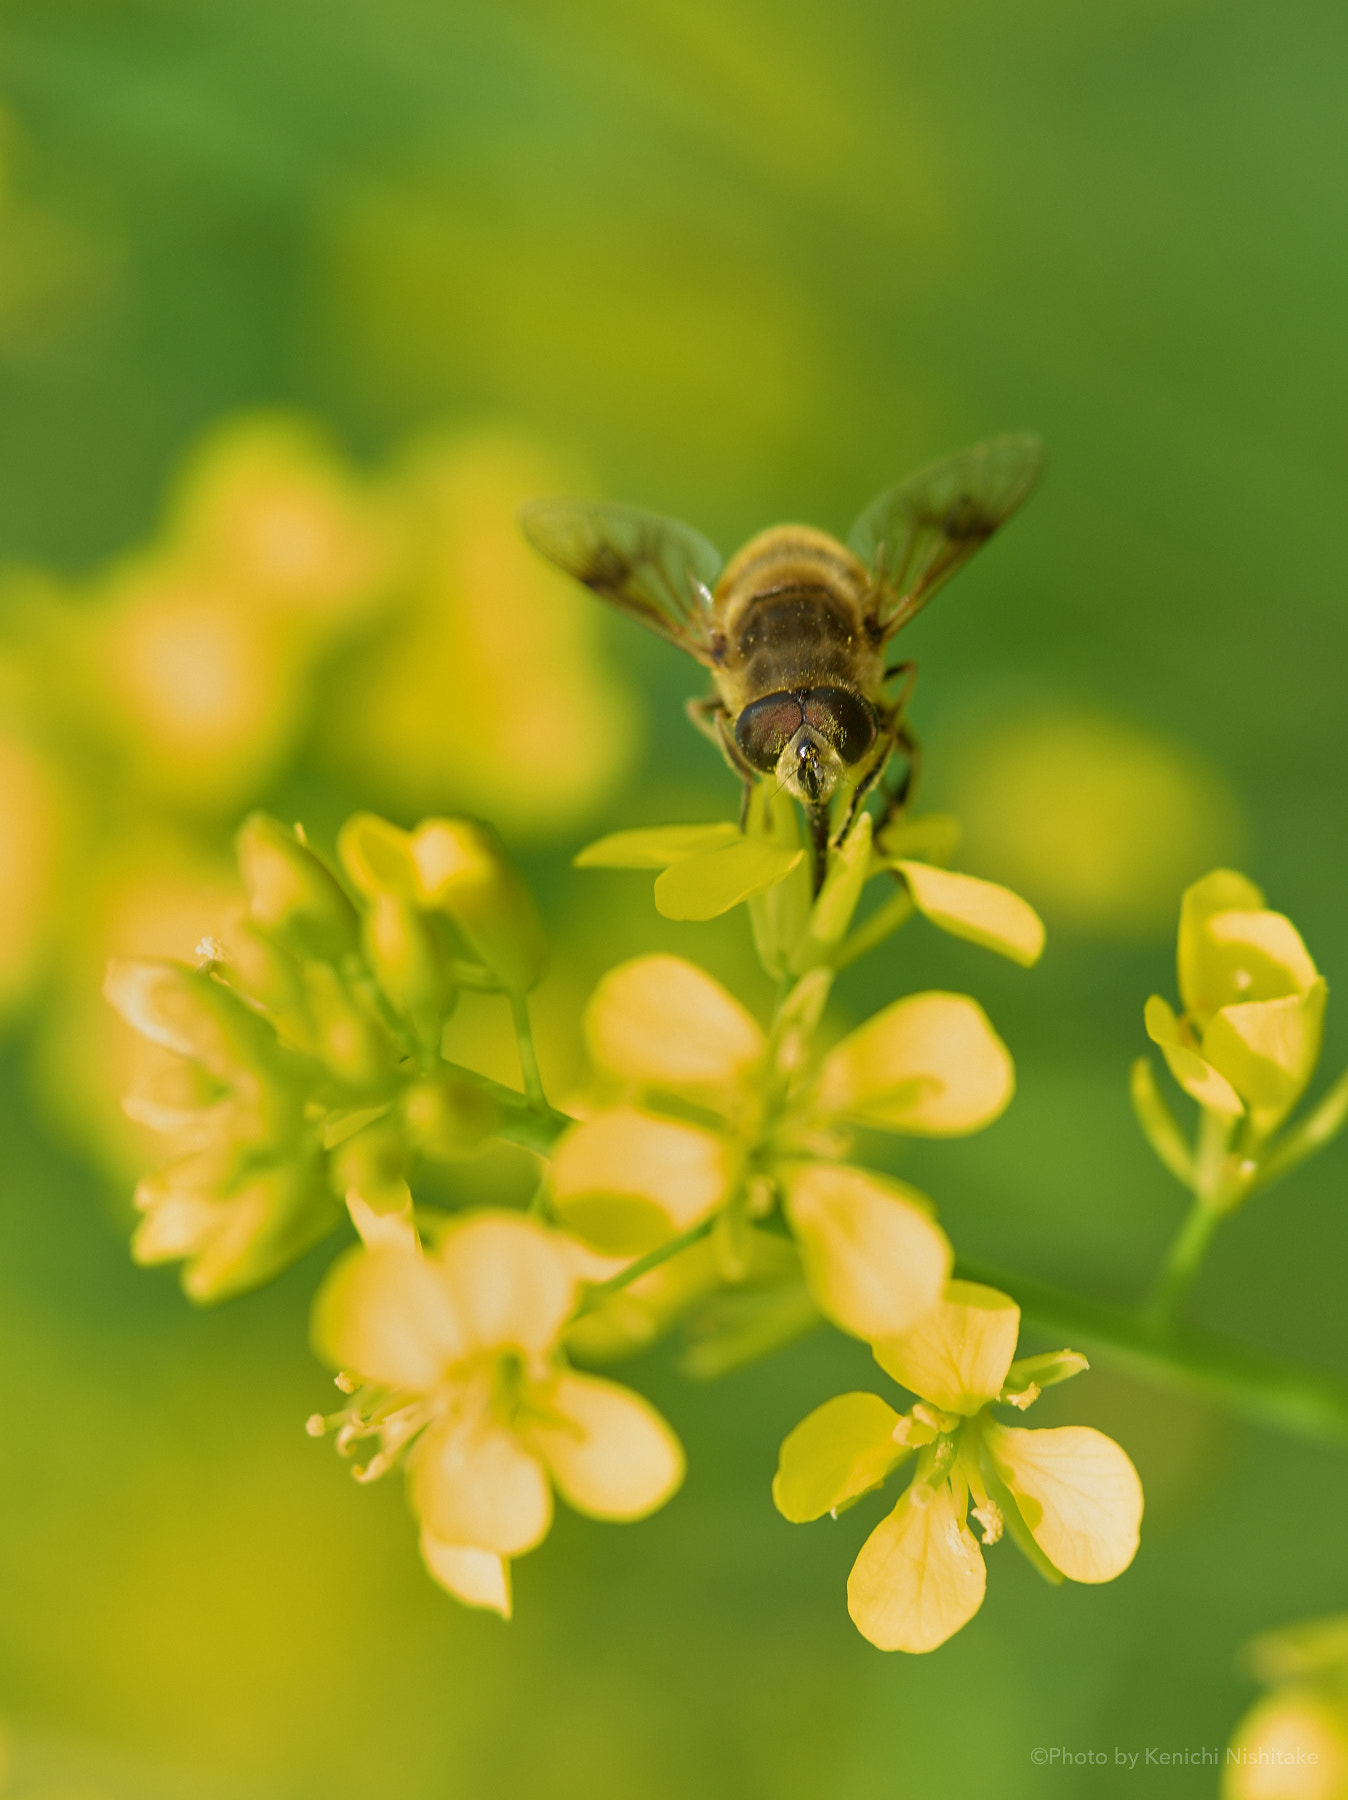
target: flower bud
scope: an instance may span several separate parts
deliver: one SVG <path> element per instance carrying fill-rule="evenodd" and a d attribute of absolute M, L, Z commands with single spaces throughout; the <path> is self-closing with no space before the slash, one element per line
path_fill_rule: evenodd
<path fill-rule="evenodd" d="M 225 969 L 230 987 L 256 1002 L 278 1019 L 292 1015 L 303 1007 L 303 983 L 299 965 L 293 956 L 279 946 L 249 918 L 241 918 L 232 925 L 228 934 Z"/>
<path fill-rule="evenodd" d="M 238 997 L 207 974 L 167 960 L 115 958 L 109 963 L 103 990 L 105 997 L 133 1028 L 152 1041 L 198 1063 L 221 1081 L 230 1081 L 240 1069 L 264 1065 L 272 1058 L 276 1043 L 269 1027 Z"/>
<path fill-rule="evenodd" d="M 335 960 L 355 948 L 357 928 L 356 910 L 326 866 L 294 832 L 263 812 L 254 812 L 243 824 L 235 839 L 240 868 L 253 920 L 289 949 L 302 956 Z"/>
<path fill-rule="evenodd" d="M 330 1152 L 328 1162 L 328 1182 L 335 1195 L 344 1199 L 352 1191 L 376 1213 L 398 1212 L 406 1207 L 410 1198 L 407 1185 L 408 1150 L 397 1119 L 386 1115 L 356 1133 Z"/>
<path fill-rule="evenodd" d="M 203 1304 L 222 1300 L 265 1283 L 333 1228 L 340 1215 L 315 1154 L 306 1154 L 264 1165 L 246 1164 L 240 1169 L 231 1158 L 208 1151 L 170 1165 L 139 1184 L 135 1204 L 145 1215 L 133 1239 L 133 1257 L 143 1265 L 185 1259 L 182 1286 L 190 1298 Z"/>
<path fill-rule="evenodd" d="M 412 860 L 410 834 L 372 813 L 357 813 L 347 820 L 339 833 L 337 847 L 341 865 L 356 890 L 367 898 L 390 894 L 409 899 L 416 889 L 416 868 Z"/>
<path fill-rule="evenodd" d="M 401 1096 L 402 1117 L 410 1144 L 425 1154 L 445 1160 L 457 1160 L 473 1155 L 493 1133 L 501 1116 L 499 1106 L 486 1087 L 468 1077 L 446 1072 L 417 1081 L 408 1087 Z"/>
<path fill-rule="evenodd" d="M 393 1081 L 400 1050 L 386 1030 L 354 1003 L 334 969 L 325 963 L 311 962 L 305 970 L 308 1005 L 314 1021 L 314 1054 L 344 1087 L 356 1092 L 383 1093 Z"/>
<path fill-rule="evenodd" d="M 389 1003 L 417 1026 L 419 1035 L 429 1043 L 438 1046 L 442 1022 L 453 994 L 443 959 L 427 920 L 404 900 L 389 892 L 373 896 L 370 909 L 362 921 L 362 944 L 367 961 Z"/>
<path fill-rule="evenodd" d="M 416 898 L 421 904 L 444 912 L 453 921 L 472 951 L 506 990 L 515 993 L 527 992 L 539 981 L 547 961 L 547 944 L 542 921 L 530 890 L 489 829 L 470 820 L 430 819 L 422 822 L 411 836 L 411 853 L 416 872 Z"/>

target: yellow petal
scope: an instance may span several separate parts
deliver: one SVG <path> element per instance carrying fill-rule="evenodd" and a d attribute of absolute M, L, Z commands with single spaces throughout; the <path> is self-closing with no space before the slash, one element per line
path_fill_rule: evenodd
<path fill-rule="evenodd" d="M 1264 910 L 1264 896 L 1254 884 L 1232 870 L 1217 870 L 1186 891 L 1181 908 L 1178 961 L 1180 993 L 1186 1010 L 1201 1031 L 1217 1011 L 1229 1004 L 1278 998 L 1304 991 L 1316 978 L 1316 969 L 1295 927 L 1284 916 Z"/>
<path fill-rule="evenodd" d="M 1183 1028 L 1170 1006 L 1162 997 L 1153 995 L 1147 1001 L 1144 1010 L 1144 1023 L 1149 1037 L 1162 1049 L 1171 1072 L 1178 1084 L 1201 1105 L 1229 1117 L 1239 1116 L 1244 1110 L 1244 1103 L 1229 1082 L 1186 1041 Z"/>
<path fill-rule="evenodd" d="M 1312 1076 L 1320 1054 L 1326 986 L 1319 978 L 1305 992 L 1283 998 L 1226 1006 L 1214 1017 L 1203 1036 L 1203 1055 L 1232 1085 L 1252 1109 L 1268 1111 L 1280 1117 L 1293 1106 Z"/>
<path fill-rule="evenodd" d="M 673 955 L 649 955 L 624 963 L 601 979 L 586 1009 L 585 1032 L 592 1060 L 603 1070 L 629 1085 L 661 1087 L 713 1099 L 740 1082 L 761 1061 L 765 1046 L 764 1033 L 748 1012 L 702 969 Z"/>
<path fill-rule="evenodd" d="M 357 813 L 347 819 L 338 835 L 338 857 L 346 874 L 359 893 L 369 898 L 383 893 L 410 899 L 415 890 L 417 877 L 411 854 L 411 834 L 372 813 Z"/>
<path fill-rule="evenodd" d="M 984 1427 L 984 1440 L 1002 1480 L 1011 1491 L 1035 1541 L 1062 1574 L 1078 1582 L 1097 1583 L 1113 1579 L 1131 1564 L 1138 1546 L 1144 1494 L 1136 1471 L 1123 1449 L 1102 1433 L 1086 1426 L 1035 1430 L 1005 1427 L 989 1420 Z"/>
<path fill-rule="evenodd" d="M 1009 1052 L 991 1026 L 982 1008 L 967 996 L 938 992 L 916 994 L 890 1005 L 850 1035 L 824 1061 L 816 1096 L 821 1110 L 866 1124 L 916 1135 L 957 1135 L 977 1130 L 992 1122 L 1008 1104 L 1014 1088 L 1014 1069 Z"/>
<path fill-rule="evenodd" d="M 954 1259 L 948 1239 L 931 1218 L 924 1197 L 903 1183 L 844 1165 L 813 1162 L 797 1166 L 786 1176 L 786 1211 L 797 1243 L 811 1294 L 820 1309 L 844 1330 L 869 1342 L 903 1332 L 940 1301 Z"/>
<path fill-rule="evenodd" d="M 600 1518 L 628 1521 L 644 1517 L 665 1503 L 681 1485 L 686 1467 L 681 1444 L 660 1413 L 631 1389 L 598 1377 L 567 1372 L 529 1394 L 528 1439 L 544 1459 L 561 1494 L 577 1511 Z"/>
<path fill-rule="evenodd" d="M 506 1556 L 519 1555 L 535 1546 L 547 1534 L 552 1518 L 551 1491 L 542 1465 L 507 1428 L 488 1418 L 466 1423 L 450 1418 L 447 1422 L 430 1426 L 411 1453 L 409 1468 L 412 1503 L 425 1529 L 434 1537 L 453 1544 L 468 1544 Z"/>
<path fill-rule="evenodd" d="M 918 909 L 939 928 L 993 950 L 1025 966 L 1032 966 L 1042 954 L 1045 936 L 1043 924 L 1030 904 L 1007 888 L 968 875 L 955 873 L 920 862 L 900 861 L 894 865 L 901 872 Z"/>
<path fill-rule="evenodd" d="M 791 1522 L 807 1522 L 843 1507 L 878 1486 L 906 1453 L 892 1437 L 900 1416 L 877 1396 L 856 1391 L 827 1401 L 798 1424 L 782 1443 L 772 1493 L 777 1510 Z"/>
<path fill-rule="evenodd" d="M 392 1248 L 373 1251 L 352 1249 L 333 1265 L 315 1298 L 310 1332 L 316 1353 L 335 1368 L 350 1370 L 371 1382 L 424 1392 L 437 1384 L 446 1369 L 465 1355 L 469 1345 L 438 1272 L 416 1251 Z"/>
<path fill-rule="evenodd" d="M 558 1144 L 552 1168 L 553 1197 L 563 1222 L 585 1239 L 614 1254 L 639 1254 L 705 1218 L 727 1200 L 735 1185 L 739 1158 L 725 1139 L 699 1128 L 625 1107 L 602 1112 L 566 1133 Z"/>
<path fill-rule="evenodd" d="M 510 1567 L 506 1559 L 492 1551 L 445 1542 L 423 1528 L 419 1545 L 426 1567 L 435 1580 L 457 1599 L 469 1606 L 492 1610 L 509 1620 L 512 1613 Z"/>
<path fill-rule="evenodd" d="M 956 1280 L 948 1284 L 943 1299 L 909 1331 L 874 1345 L 874 1355 L 880 1366 L 911 1391 L 944 1410 L 970 1416 L 992 1401 L 1002 1389 L 1014 1356 L 1019 1328 L 1019 1307 L 1006 1295 L 979 1284 Z"/>
<path fill-rule="evenodd" d="M 731 844 L 740 838 L 739 828 L 730 821 L 633 829 L 610 834 L 583 849 L 573 860 L 576 867 L 663 870 L 686 858 Z"/>
<path fill-rule="evenodd" d="M 544 1226 L 519 1215 L 483 1213 L 469 1216 L 446 1231 L 430 1264 L 438 1273 L 465 1338 L 473 1348 L 488 1350 L 510 1348 L 538 1354 L 552 1347 L 574 1308 L 579 1284 L 564 1243 Z"/>
<path fill-rule="evenodd" d="M 104 996 L 132 1028 L 158 1045 L 198 1062 L 224 1082 L 275 1057 L 275 1033 L 235 994 L 205 973 L 165 959 L 114 958 L 109 962 L 103 988 Z"/>
<path fill-rule="evenodd" d="M 657 879 L 654 892 L 657 910 L 668 919 L 704 921 L 720 915 L 735 906 L 778 885 L 803 861 L 803 850 L 780 847 L 760 838 L 738 837 L 732 843 L 685 858 L 670 866 Z"/>
<path fill-rule="evenodd" d="M 987 1576 L 981 1553 L 963 1519 L 958 1516 L 948 1482 L 934 1492 L 924 1487 L 911 1487 L 863 1545 L 848 1581 L 848 1611 L 864 1637 L 881 1649 L 922 1653 L 936 1649 L 972 1618 L 982 1603 Z"/>

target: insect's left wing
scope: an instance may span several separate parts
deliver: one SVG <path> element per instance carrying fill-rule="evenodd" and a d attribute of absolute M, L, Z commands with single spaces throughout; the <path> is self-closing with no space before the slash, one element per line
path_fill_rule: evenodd
<path fill-rule="evenodd" d="M 1044 462 L 1042 441 L 1030 434 L 1016 434 L 978 444 L 932 466 L 878 496 L 859 517 L 849 535 L 849 545 L 870 569 L 877 596 L 877 622 L 885 639 L 905 625 L 972 556 L 1029 495 Z"/>
<path fill-rule="evenodd" d="M 711 664 L 710 589 L 720 571 L 722 558 L 712 545 L 691 528 L 680 522 L 612 503 L 539 498 L 525 503 L 518 514 L 525 537 L 548 559 L 601 596 L 703 662 Z"/>

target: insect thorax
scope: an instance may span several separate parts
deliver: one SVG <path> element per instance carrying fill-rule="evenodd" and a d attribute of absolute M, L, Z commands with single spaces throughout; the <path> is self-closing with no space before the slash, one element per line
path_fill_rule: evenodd
<path fill-rule="evenodd" d="M 870 589 L 866 571 L 845 547 L 827 535 L 803 526 L 774 527 L 750 541 L 728 565 L 716 587 L 716 610 L 726 642 L 725 697 L 734 710 L 772 692 L 841 685 L 868 693 L 874 691 L 880 672 L 879 653 L 864 625 Z"/>

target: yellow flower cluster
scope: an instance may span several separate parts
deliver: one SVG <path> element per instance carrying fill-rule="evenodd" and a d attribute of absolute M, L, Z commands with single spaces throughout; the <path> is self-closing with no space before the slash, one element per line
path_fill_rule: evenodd
<path fill-rule="evenodd" d="M 924 1135 L 952 1135 L 979 1129 L 997 1117 L 1012 1097 L 1012 1061 L 980 1008 L 965 996 L 930 992 L 893 1003 L 817 1062 L 811 1032 L 828 991 L 825 971 L 806 977 L 780 1014 L 772 1037 L 709 975 L 679 958 L 651 955 L 620 966 L 601 981 L 585 1013 L 590 1056 L 613 1098 L 559 1141 L 552 1171 L 553 1198 L 560 1219 L 599 1249 L 637 1255 L 709 1221 L 722 1267 L 732 1278 L 747 1261 L 746 1236 L 780 1204 L 818 1309 L 843 1329 L 863 1339 L 900 1331 L 934 1304 L 950 1271 L 951 1252 L 924 1196 L 905 1184 L 838 1160 L 851 1124 Z"/>
<path fill-rule="evenodd" d="M 408 1243 L 412 1239 L 410 1173 L 418 1155 L 453 1160 L 471 1153 L 503 1125 L 501 1103 L 488 1084 L 439 1058 L 440 1034 L 464 979 L 521 1000 L 543 969 L 547 946 L 532 897 L 489 833 L 469 821 L 431 819 L 409 834 L 365 814 L 349 820 L 340 844 L 341 861 L 362 903 L 355 905 L 333 873 L 295 833 L 261 813 L 243 825 L 236 844 L 248 904 L 195 970 L 165 960 L 115 959 L 104 992 L 133 1029 L 172 1055 L 126 1099 L 131 1115 L 170 1139 L 171 1160 L 139 1184 L 134 1255 L 144 1264 L 183 1259 L 185 1290 L 197 1301 L 218 1300 L 263 1282 L 336 1224 L 342 1203 L 367 1239 Z"/>
<path fill-rule="evenodd" d="M 833 852 L 821 893 L 793 919 L 787 904 L 768 923 L 785 979 L 767 1029 L 702 968 L 669 954 L 634 958 L 601 978 L 583 1018 L 596 1083 L 579 1121 L 549 1107 L 533 1054 L 526 1001 L 548 954 L 534 899 L 490 832 L 469 820 L 428 819 L 409 832 L 368 813 L 350 818 L 337 839 L 338 875 L 292 830 L 256 813 L 236 840 L 246 906 L 194 969 L 156 959 L 114 962 L 106 991 L 125 1018 L 173 1059 L 127 1101 L 133 1115 L 171 1137 L 175 1154 L 137 1189 L 139 1260 L 183 1259 L 187 1292 L 214 1300 L 265 1280 L 348 1213 L 362 1240 L 330 1270 L 314 1306 L 313 1339 L 351 1404 L 309 1424 L 348 1454 L 373 1439 L 362 1481 L 405 1465 L 427 1568 L 459 1600 L 509 1614 L 511 1562 L 547 1534 L 555 1491 L 582 1513 L 636 1520 L 665 1502 L 682 1480 L 683 1454 L 667 1424 L 635 1393 L 570 1367 L 569 1355 L 604 1356 L 637 1346 L 719 1289 L 747 1297 L 736 1344 L 711 1349 L 708 1366 L 761 1351 L 820 1316 L 874 1347 L 879 1362 L 920 1397 L 903 1419 L 876 1396 L 847 1395 L 814 1413 L 787 1441 L 774 1494 L 789 1518 L 838 1510 L 915 1455 L 914 1483 L 862 1550 L 848 1593 L 857 1625 L 881 1647 L 929 1650 L 970 1618 L 982 1596 L 983 1564 L 964 1519 L 971 1500 L 988 1542 L 1006 1528 L 1054 1579 L 1106 1580 L 1126 1566 L 1136 1545 L 1141 1490 L 1125 1455 L 1094 1431 L 1017 1432 L 992 1420 L 990 1404 L 1028 1405 L 1041 1386 L 1086 1366 L 1070 1353 L 1012 1366 L 1019 1312 L 1004 1295 L 951 1280 L 953 1253 L 923 1193 L 849 1160 L 856 1129 L 941 1138 L 979 1130 L 998 1118 L 1014 1092 L 1012 1059 L 980 1006 L 962 993 L 918 992 L 892 1002 L 830 1043 L 822 1019 L 862 888 L 879 874 L 907 909 L 1012 954 L 1038 952 L 1038 921 L 1007 891 L 874 846 L 867 818 Z M 545 1153 L 550 1163 L 530 1214 L 417 1209 L 412 1194 L 421 1157 L 465 1157 L 496 1136 Z M 517 1028 L 522 1093 L 445 1061 L 444 1027 L 463 987 L 500 994 Z M 750 863 L 767 843 L 762 827 L 699 858 Z"/>
<path fill-rule="evenodd" d="M 299 780 L 350 781 L 375 804 L 409 818 L 451 807 L 484 808 L 515 836 L 554 837 L 588 814 L 629 762 L 637 723 L 631 695 L 603 658 L 603 622 L 585 596 L 537 560 L 518 536 L 513 512 L 525 493 L 557 484 L 561 471 L 527 438 L 429 435 L 375 471 L 354 467 L 304 418 L 265 414 L 223 423 L 188 453 L 153 536 L 75 581 L 33 568 L 0 568 L 0 1021 L 42 993 L 36 1058 L 46 1109 L 89 1154 L 122 1178 L 144 1162 L 145 1134 L 122 1119 L 117 1095 L 151 1060 L 98 1002 L 99 981 L 109 955 L 188 958 L 204 935 L 219 935 L 236 896 L 227 855 L 228 829 L 251 806 Z"/>
<path fill-rule="evenodd" d="M 1218 868 L 1190 887 L 1182 898 L 1178 946 L 1178 984 L 1184 1010 L 1179 1016 L 1160 995 L 1147 1000 L 1144 1017 L 1149 1036 L 1161 1049 L 1173 1078 L 1199 1109 L 1198 1130 L 1191 1144 L 1160 1092 L 1150 1060 L 1142 1057 L 1132 1065 L 1131 1091 L 1135 1114 L 1156 1155 L 1194 1197 L 1190 1217 L 1177 1239 L 1152 1298 L 1158 1317 L 1175 1309 L 1218 1223 L 1255 1191 L 1288 1172 L 1328 1142 L 1348 1120 L 1348 1073 L 1340 1078 L 1300 1119 L 1290 1119 L 1317 1069 L 1321 1047 L 1327 987 L 1295 927 L 1286 916 L 1266 909 L 1263 893 L 1242 874 Z"/>

